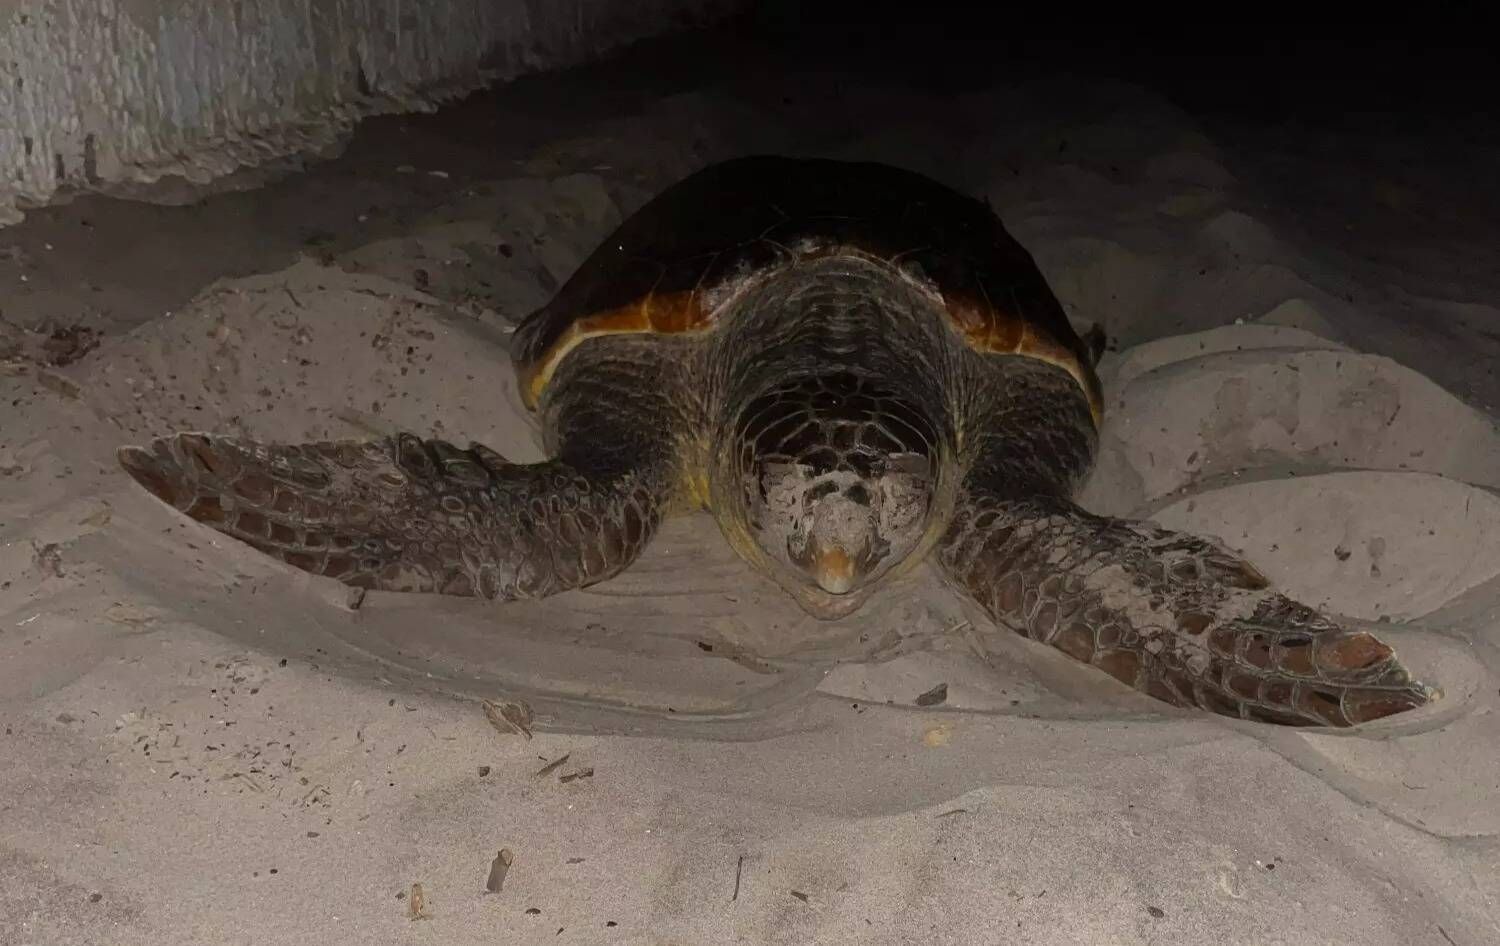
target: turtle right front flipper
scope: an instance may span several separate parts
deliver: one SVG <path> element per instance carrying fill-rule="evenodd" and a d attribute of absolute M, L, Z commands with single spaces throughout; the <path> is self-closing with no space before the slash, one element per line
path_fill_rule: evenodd
<path fill-rule="evenodd" d="M 463 451 L 448 443 L 405 434 L 381 440 L 272 445 L 200 433 L 183 433 L 119 451 L 120 464 L 147 490 L 194 519 L 303 570 L 365 588 L 507 599 L 540 597 L 609 578 L 629 565 L 649 540 L 661 519 L 666 478 L 662 471 L 598 463 L 590 470 L 556 460 L 530 465 L 511 464 L 480 444 Z"/>
<path fill-rule="evenodd" d="M 1435 697 L 1435 691 L 1414 680 L 1389 647 L 1367 632 L 1348 629 L 1274 590 L 1253 566 L 1209 540 L 1136 522 L 1093 516 L 1063 499 L 1042 496 L 1008 499 L 972 484 L 938 552 L 946 577 L 976 600 L 997 621 L 1030 638 L 1052 646 L 1166 702 L 1231 716 L 1289 725 L 1349 726 L 1421 706 Z"/>

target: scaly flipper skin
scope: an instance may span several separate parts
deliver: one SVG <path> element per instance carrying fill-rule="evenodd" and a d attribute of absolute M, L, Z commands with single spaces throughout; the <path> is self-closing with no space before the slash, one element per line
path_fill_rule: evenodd
<path fill-rule="evenodd" d="M 937 554 L 948 579 L 971 596 L 998 622 L 1100 669 L 1143 692 L 1174 705 L 1200 708 L 1229 716 L 1280 724 L 1345 727 L 1422 706 L 1434 693 L 1413 679 L 1387 646 L 1366 632 L 1347 629 L 1275 591 L 1253 566 L 1207 540 L 1142 524 L 1092 515 L 1061 499 L 1034 496 L 1011 500 L 972 484 Z"/>
<path fill-rule="evenodd" d="M 509 599 L 541 597 L 608 578 L 630 565 L 652 535 L 662 514 L 661 478 L 641 470 L 588 471 L 557 460 L 531 465 L 512 464 L 480 444 L 463 451 L 441 440 L 423 440 L 408 434 L 381 440 L 272 445 L 199 433 L 184 433 L 153 441 L 149 448 L 125 447 L 118 453 L 121 464 L 147 490 L 192 518 L 298 568 L 363 588 Z"/>

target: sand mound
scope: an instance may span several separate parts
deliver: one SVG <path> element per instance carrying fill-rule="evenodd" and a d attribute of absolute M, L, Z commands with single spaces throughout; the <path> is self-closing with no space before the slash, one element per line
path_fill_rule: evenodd
<path fill-rule="evenodd" d="M 1167 361 L 1160 342 L 1154 355 L 1122 358 L 1120 381 L 1106 417 L 1099 465 L 1084 497 L 1093 508 L 1118 514 L 1145 510 L 1190 487 L 1228 478 L 1355 469 L 1430 472 L 1485 486 L 1500 485 L 1500 440 L 1494 422 L 1419 374 L 1391 360 L 1332 347 L 1259 347 L 1265 329 L 1245 333 L 1249 344 L 1232 349 L 1223 345 L 1240 327 L 1222 329 L 1195 354 L 1193 336 L 1172 342 L 1179 360 Z"/>

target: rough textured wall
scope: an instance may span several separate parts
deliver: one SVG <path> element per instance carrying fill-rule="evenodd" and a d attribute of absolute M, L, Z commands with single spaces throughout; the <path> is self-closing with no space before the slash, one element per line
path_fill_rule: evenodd
<path fill-rule="evenodd" d="M 20 220 L 18 205 L 43 203 L 61 191 L 104 188 L 111 184 L 151 182 L 171 174 L 202 182 L 270 159 L 325 147 L 366 114 L 428 107 L 441 98 L 531 71 L 573 64 L 645 36 L 719 16 L 743 5 L 737 0 L 0 0 L 0 224 Z"/>

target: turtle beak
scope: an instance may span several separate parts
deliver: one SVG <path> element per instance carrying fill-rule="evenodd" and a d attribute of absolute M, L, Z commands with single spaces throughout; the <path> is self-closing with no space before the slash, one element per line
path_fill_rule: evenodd
<path fill-rule="evenodd" d="M 856 571 L 854 558 L 844 549 L 837 545 L 823 545 L 813 539 L 811 545 L 810 566 L 808 570 L 821 588 L 831 594 L 842 595 L 848 592 L 854 585 Z"/>

